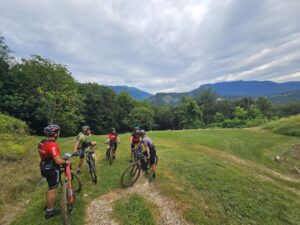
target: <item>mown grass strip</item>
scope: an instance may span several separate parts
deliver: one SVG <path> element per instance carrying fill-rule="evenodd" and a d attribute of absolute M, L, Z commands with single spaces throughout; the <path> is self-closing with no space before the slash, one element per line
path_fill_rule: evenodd
<path fill-rule="evenodd" d="M 133 194 L 128 197 L 129 198 L 118 199 L 114 204 L 113 209 L 113 213 L 116 218 L 117 218 L 121 225 L 155 225 L 155 221 L 153 213 L 150 208 L 149 206 L 150 204 L 145 201 L 143 197 L 137 194 Z"/>

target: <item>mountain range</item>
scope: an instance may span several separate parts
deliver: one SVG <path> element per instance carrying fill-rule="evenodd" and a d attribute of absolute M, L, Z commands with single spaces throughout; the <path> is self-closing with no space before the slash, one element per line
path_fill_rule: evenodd
<path fill-rule="evenodd" d="M 133 98 L 142 100 L 143 99 L 149 99 L 152 105 L 162 105 L 166 104 L 170 105 L 174 105 L 180 102 L 181 98 L 185 96 L 190 96 L 192 97 L 198 94 L 201 89 L 206 88 L 211 88 L 217 93 L 220 98 L 226 98 L 228 99 L 246 97 L 253 97 L 264 96 L 269 98 L 273 102 L 277 104 L 281 104 L 286 103 L 292 101 L 300 101 L 300 81 L 288 82 L 282 83 L 278 83 L 270 81 L 233 81 L 229 82 L 223 82 L 212 84 L 205 84 L 195 89 L 188 92 L 178 93 L 158 93 L 154 95 L 136 88 L 125 86 L 111 86 L 118 94 L 121 91 L 127 91 Z"/>
<path fill-rule="evenodd" d="M 124 86 L 108 86 L 111 88 L 117 93 L 121 93 L 119 92 L 124 91 L 128 93 L 132 98 L 140 100 L 148 99 L 153 95 L 147 92 L 134 87 Z"/>

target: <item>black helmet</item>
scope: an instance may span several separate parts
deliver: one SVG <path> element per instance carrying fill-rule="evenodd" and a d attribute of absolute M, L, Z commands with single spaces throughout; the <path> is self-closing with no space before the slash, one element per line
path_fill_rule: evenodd
<path fill-rule="evenodd" d="M 44 134 L 49 137 L 55 136 L 55 134 L 56 134 L 60 131 L 60 127 L 58 125 L 52 124 L 54 125 L 50 125 L 44 128 Z"/>
<path fill-rule="evenodd" d="M 86 125 L 82 127 L 82 131 L 85 132 L 91 129 L 90 128 L 88 125 Z"/>

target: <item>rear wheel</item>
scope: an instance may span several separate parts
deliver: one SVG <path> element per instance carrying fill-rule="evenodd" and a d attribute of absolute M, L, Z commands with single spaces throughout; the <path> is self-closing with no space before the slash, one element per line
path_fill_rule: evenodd
<path fill-rule="evenodd" d="M 140 171 L 140 166 L 136 163 L 133 164 L 126 168 L 121 177 L 121 185 L 123 188 L 127 188 L 133 186 L 135 182 L 136 182 L 139 177 L 141 170 Z"/>
<path fill-rule="evenodd" d="M 91 157 L 89 161 L 89 167 L 91 176 L 93 183 L 95 183 L 96 185 L 97 181 L 97 177 L 96 173 L 95 162 L 92 156 Z"/>
<path fill-rule="evenodd" d="M 70 204 L 69 193 L 67 185 L 67 183 L 64 183 L 61 195 L 61 212 L 63 220 L 63 224 L 66 225 L 71 225 L 71 219 L 72 205 Z"/>

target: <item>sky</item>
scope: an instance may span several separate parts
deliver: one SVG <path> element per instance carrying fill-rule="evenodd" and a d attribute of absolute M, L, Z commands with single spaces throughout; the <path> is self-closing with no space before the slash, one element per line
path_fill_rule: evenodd
<path fill-rule="evenodd" d="M 16 58 L 27 57 L 36 54 L 66 66 L 78 82 L 95 82 L 105 85 L 122 85 L 133 86 L 152 93 L 163 92 L 180 92 L 189 91 L 203 84 L 237 80 L 271 80 L 277 82 L 300 81 L 300 0 L 213 0 L 108 0 L 8 0 L 0 3 L 0 34 L 5 37 L 6 41 Z"/>

